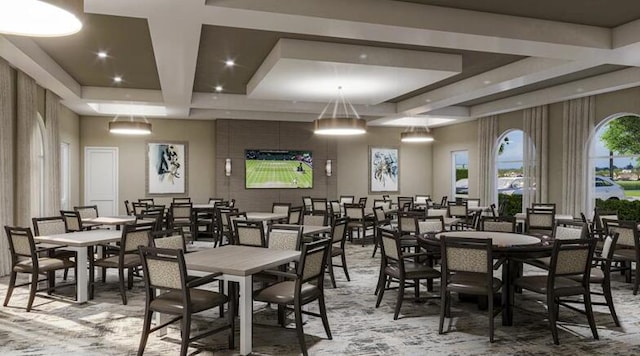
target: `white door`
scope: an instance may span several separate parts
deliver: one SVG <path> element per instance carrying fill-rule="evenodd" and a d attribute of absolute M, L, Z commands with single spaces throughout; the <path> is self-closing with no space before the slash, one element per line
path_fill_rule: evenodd
<path fill-rule="evenodd" d="M 97 205 L 100 216 L 113 216 L 118 215 L 118 147 L 85 147 L 85 160 L 84 201 L 86 205 Z"/>

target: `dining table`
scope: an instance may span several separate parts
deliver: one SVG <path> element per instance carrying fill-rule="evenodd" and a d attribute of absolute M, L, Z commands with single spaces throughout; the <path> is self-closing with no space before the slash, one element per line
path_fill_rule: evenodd
<path fill-rule="evenodd" d="M 428 249 L 440 249 L 440 238 L 443 236 L 450 236 L 481 239 L 492 239 L 492 252 L 494 259 L 503 259 L 502 272 L 503 290 L 501 294 L 502 302 L 502 324 L 506 326 L 513 326 L 513 315 L 514 293 L 513 281 L 517 276 L 522 259 L 546 257 L 550 256 L 552 251 L 552 244 L 550 240 L 544 239 L 534 236 L 515 233 L 483 231 L 448 231 L 435 234 L 422 234 L 418 236 L 418 241 L 421 246 Z"/>
<path fill-rule="evenodd" d="M 191 253 L 185 255 L 187 270 L 210 273 L 222 273 L 221 277 L 228 282 L 237 282 L 239 286 L 240 339 L 240 355 L 249 355 L 252 351 L 252 328 L 253 304 L 252 275 L 266 269 L 272 269 L 282 265 L 299 259 L 301 251 L 282 250 L 236 245 L 226 245 L 216 248 L 203 250 Z"/>
<path fill-rule="evenodd" d="M 121 231 L 105 229 L 89 230 L 58 234 L 34 236 L 36 242 L 58 245 L 62 245 L 61 249 L 70 250 L 76 252 L 76 264 L 77 268 L 76 283 L 76 302 L 80 303 L 84 303 L 88 301 L 89 280 L 89 257 L 88 248 L 98 245 L 119 241 L 122 235 Z"/>

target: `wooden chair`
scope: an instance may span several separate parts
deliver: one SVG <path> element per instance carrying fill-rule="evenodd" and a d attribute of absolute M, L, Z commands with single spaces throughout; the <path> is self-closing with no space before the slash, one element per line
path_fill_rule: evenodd
<path fill-rule="evenodd" d="M 140 198 L 139 200 L 138 198 L 138 203 L 143 203 L 149 205 L 155 205 L 154 198 Z"/>
<path fill-rule="evenodd" d="M 624 268 L 627 278 L 627 282 L 631 282 L 631 266 L 635 263 L 635 278 L 633 290 L 633 294 L 637 295 L 640 285 L 640 231 L 639 233 L 637 222 L 633 221 L 612 220 L 604 218 L 603 223 L 607 232 L 612 233 L 618 233 L 617 247 L 612 258 L 617 261 L 620 261 L 629 267 Z"/>
<path fill-rule="evenodd" d="M 291 204 L 289 203 L 273 203 L 272 206 L 272 213 L 280 214 L 284 214 L 288 215 L 286 217 L 274 222 L 275 223 L 279 223 L 284 224 L 288 223 L 289 219 L 289 216 L 291 208 Z"/>
<path fill-rule="evenodd" d="M 264 231 L 264 227 L 261 221 L 251 221 L 233 220 L 234 230 L 235 235 L 234 244 L 238 245 L 260 247 L 266 247 L 266 241 Z"/>
<path fill-rule="evenodd" d="M 76 206 L 75 205 L 74 210 L 78 212 L 82 220 L 83 219 L 90 219 L 99 217 L 97 205 L 90 205 L 88 206 Z"/>
<path fill-rule="evenodd" d="M 554 225 L 555 219 L 555 210 L 549 209 L 544 209 L 538 210 L 527 208 L 526 211 L 526 233 L 530 235 L 539 236 L 551 236 L 553 232 Z"/>
<path fill-rule="evenodd" d="M 348 227 L 349 236 L 351 241 L 353 240 L 353 232 L 355 229 L 358 233 L 358 237 L 362 240 L 362 247 L 365 243 L 366 234 L 367 230 L 373 228 L 373 220 L 367 219 L 364 213 L 364 207 L 359 204 L 345 204 L 344 207 L 346 216 L 349 220 Z M 360 231 L 362 231 L 362 235 L 360 235 Z"/>
<path fill-rule="evenodd" d="M 489 216 L 482 216 L 480 224 L 480 230 L 483 231 L 503 232 L 516 233 L 516 219 L 513 217 L 503 217 L 501 218 Z"/>
<path fill-rule="evenodd" d="M 34 236 L 63 234 L 67 232 L 65 221 L 62 216 L 54 216 L 50 217 L 44 217 L 32 218 L 33 230 Z M 76 257 L 76 253 L 72 251 L 60 249 L 56 249 L 50 252 L 52 252 L 49 257 L 68 260 Z M 68 268 L 64 270 L 63 280 L 67 281 L 68 273 Z M 91 248 L 89 248 L 90 252 Z"/>
<path fill-rule="evenodd" d="M 176 197 L 172 198 L 172 203 L 190 203 L 192 202 L 190 197 Z"/>
<path fill-rule="evenodd" d="M 196 228 L 192 203 L 174 202 L 170 204 L 168 219 L 168 227 L 172 229 L 175 228 L 188 229 L 188 233 L 192 240 L 195 238 L 196 232 Z"/>
<path fill-rule="evenodd" d="M 124 201 L 124 202 L 126 214 L 129 215 L 133 215 L 133 210 L 132 210 L 130 202 L 127 200 Z"/>
<path fill-rule="evenodd" d="M 345 246 L 347 230 L 348 218 L 339 218 L 334 220 L 331 230 L 331 246 L 328 258 L 328 270 L 333 288 L 336 288 L 336 285 L 334 271 L 334 267 L 342 267 L 344 273 L 347 281 L 351 281 L 348 273 L 346 257 Z M 339 256 L 341 260 L 341 264 L 339 265 L 333 263 L 333 258 Z"/>
<path fill-rule="evenodd" d="M 303 207 L 299 206 L 295 207 L 291 207 L 290 211 L 289 216 L 288 224 L 298 225 L 301 223 L 301 219 L 303 211 Z"/>

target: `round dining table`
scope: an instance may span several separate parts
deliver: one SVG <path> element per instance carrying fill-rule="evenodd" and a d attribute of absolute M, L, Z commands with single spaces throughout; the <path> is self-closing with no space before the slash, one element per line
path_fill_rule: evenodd
<path fill-rule="evenodd" d="M 513 281 L 516 277 L 520 268 L 522 259 L 546 257 L 551 256 L 552 246 L 551 240 L 523 234 L 502 232 L 480 231 L 446 231 L 438 233 L 429 233 L 418 236 L 418 242 L 420 246 L 428 250 L 439 250 L 440 246 L 440 237 L 445 236 L 484 239 L 488 238 L 492 240 L 492 249 L 493 257 L 497 259 L 503 259 L 502 272 L 503 289 L 502 296 L 502 325 L 509 326 L 513 324 L 513 312 L 514 292 Z"/>

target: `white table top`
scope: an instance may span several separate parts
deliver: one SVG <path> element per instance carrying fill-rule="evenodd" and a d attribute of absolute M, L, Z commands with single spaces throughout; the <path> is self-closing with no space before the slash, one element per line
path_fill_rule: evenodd
<path fill-rule="evenodd" d="M 188 269 L 212 273 L 217 272 L 239 276 L 246 276 L 254 274 L 265 269 L 273 268 L 291 261 L 298 259 L 300 255 L 300 251 L 293 251 L 234 245 L 228 245 L 220 247 L 194 252 L 185 255 L 185 261 Z"/>
<path fill-rule="evenodd" d="M 88 219 L 82 219 L 83 223 L 87 223 L 103 225 L 121 225 L 129 223 L 132 223 L 136 221 L 136 216 L 122 215 L 124 216 L 106 216 Z"/>
<path fill-rule="evenodd" d="M 493 245 L 500 247 L 506 247 L 538 244 L 542 241 L 538 238 L 533 236 L 513 233 L 482 231 L 452 231 L 448 232 L 445 232 L 435 235 L 436 238 L 440 238 L 440 236 L 451 236 L 469 238 L 485 239 L 488 238 L 492 239 Z"/>
<path fill-rule="evenodd" d="M 215 208 L 213 204 L 194 204 L 193 203 L 192 208 L 199 209 Z"/>
<path fill-rule="evenodd" d="M 248 212 L 246 213 L 247 217 L 246 220 L 251 221 L 271 221 L 275 220 L 284 219 L 288 217 L 288 215 L 286 214 L 281 213 L 261 212 Z"/>
<path fill-rule="evenodd" d="M 34 236 L 34 240 L 37 242 L 41 242 L 59 245 L 64 245 L 76 247 L 84 247 L 96 245 L 98 244 L 119 241 L 122 235 L 122 231 L 102 229 L 96 229 L 98 230 L 93 230 L 74 232 L 62 234 Z"/>
<path fill-rule="evenodd" d="M 330 226 L 308 225 L 304 225 L 284 224 L 278 224 L 273 226 L 284 226 L 293 227 L 302 226 L 303 228 L 303 235 L 307 235 L 309 236 L 317 234 L 331 231 L 331 227 Z"/>

